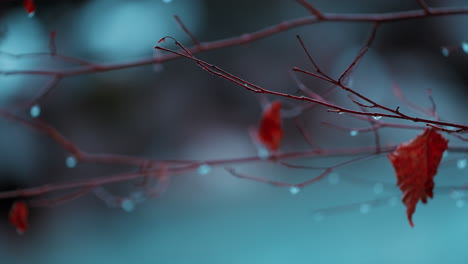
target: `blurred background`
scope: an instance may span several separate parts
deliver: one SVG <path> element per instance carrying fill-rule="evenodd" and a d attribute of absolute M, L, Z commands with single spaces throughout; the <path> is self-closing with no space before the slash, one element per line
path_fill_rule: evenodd
<path fill-rule="evenodd" d="M 339 169 L 322 181 L 307 187 L 294 195 L 286 189 L 235 178 L 218 167 L 174 177 L 163 196 L 136 204 L 135 208 L 112 208 L 92 194 L 57 207 L 31 209 L 30 230 L 20 236 L 7 221 L 11 200 L 0 200 L 0 263 L 265 263 L 468 263 L 468 207 L 465 203 L 468 194 L 443 186 L 462 186 L 468 176 L 465 154 L 447 152 L 437 175 L 435 198 L 426 205 L 419 204 L 414 216 L 415 228 L 409 226 L 391 165 L 384 155 Z M 161 159 L 215 160 L 257 155 L 257 149 L 249 137 L 248 128 L 257 125 L 262 113 L 262 101 L 282 100 L 286 114 L 302 103 L 281 98 L 261 97 L 202 70 L 189 60 L 179 59 L 162 64 L 67 77 L 38 105 L 40 119 L 55 127 L 84 150 L 93 153 L 110 153 Z M 50 32 L 56 32 L 56 46 L 59 53 L 103 64 L 123 63 L 159 56 L 153 48 L 163 36 L 172 36 L 186 46 L 191 46 L 191 40 L 179 27 L 172 16 L 178 15 L 193 34 L 203 42 L 237 36 L 288 20 L 309 15 L 306 9 L 292 1 L 89 0 L 37 0 L 35 16 L 29 18 L 20 1 L 2 0 L 0 7 L 0 71 L 77 69 L 82 66 L 57 61 L 48 56 L 16 55 L 48 51 Z M 416 116 L 392 94 L 392 84 L 397 83 L 410 101 L 424 107 L 430 106 L 426 90 L 431 89 L 441 119 L 467 124 L 468 56 L 461 46 L 468 41 L 468 14 L 384 24 L 379 30 L 373 45 L 349 80 L 351 87 L 378 102 Z M 290 74 L 293 66 L 313 71 L 295 36 L 299 34 L 322 69 L 332 76 L 338 77 L 351 62 L 370 33 L 371 24 L 327 22 L 297 28 L 249 44 L 201 53 L 196 56 L 247 80 L 271 90 L 300 94 Z M 124 167 L 83 164 L 67 167 L 68 153 L 45 136 L 10 121 L 0 119 L 0 190 L 5 191 L 52 183 L 94 178 L 129 171 Z M 374 145 L 373 133 L 354 134 L 323 125 L 322 121 L 353 128 L 367 128 L 368 122 L 329 112 L 318 106 L 300 117 L 313 138 L 322 148 L 348 148 Z M 31 109 L 17 107 L 35 96 L 50 78 L 45 75 L 0 75 L 0 106 L 30 119 Z M 379 1 L 313 0 L 312 4 L 324 12 L 343 13 L 376 13 L 418 9 L 417 0 Z M 299 182 L 317 175 L 317 171 L 286 168 L 271 163 L 235 164 L 236 171 L 291 182 Z M 286 135 L 281 150 L 285 152 L 310 150 L 291 119 L 285 118 Z M 381 129 L 382 144 L 396 144 L 409 140 L 421 132 L 413 130 Z M 303 75 L 296 76 L 319 95 L 329 87 L 328 83 Z M 293 160 L 303 165 L 329 166 L 347 158 L 334 158 Z M 126 196 L 133 192 L 129 183 L 105 186 L 113 195 Z M 464 0 L 426 0 L 430 6 L 467 6 Z M 353 107 L 343 92 L 337 91 L 330 99 L 343 105 Z M 450 146 L 468 147 L 465 143 L 449 136 Z M 163 46 L 176 49 L 170 40 Z"/>

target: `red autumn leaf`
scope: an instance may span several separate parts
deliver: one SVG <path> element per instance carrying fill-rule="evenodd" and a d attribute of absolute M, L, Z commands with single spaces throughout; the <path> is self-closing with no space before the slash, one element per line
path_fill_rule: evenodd
<path fill-rule="evenodd" d="M 262 144 L 264 144 L 270 151 L 274 151 L 278 150 L 282 139 L 284 134 L 282 126 L 281 113 L 281 102 L 275 100 L 269 107 L 264 110 L 260 123 L 260 126 L 258 132 L 258 138 Z"/>
<path fill-rule="evenodd" d="M 423 133 L 408 142 L 400 144 L 397 149 L 387 156 L 391 161 L 396 173 L 397 179 L 397 183 L 403 194 L 402 200 L 407 208 L 407 216 L 410 224 L 413 228 L 412 216 L 416 209 L 416 206 L 419 200 L 426 204 L 428 197 L 433 199 L 433 193 L 434 183 L 433 179 L 437 172 L 438 167 L 442 157 L 443 153 L 448 147 L 448 141 L 442 135 L 432 128 L 426 128 Z"/>
<path fill-rule="evenodd" d="M 26 11 L 29 16 L 30 17 L 34 16 L 36 9 L 35 5 L 34 0 L 24 0 L 23 3 L 23 5 Z"/>
<path fill-rule="evenodd" d="M 16 227 L 18 233 L 22 234 L 23 233 L 28 229 L 28 207 L 25 202 L 20 201 L 16 201 L 18 202 L 13 203 L 9 215 L 9 219 L 10 223 Z"/>

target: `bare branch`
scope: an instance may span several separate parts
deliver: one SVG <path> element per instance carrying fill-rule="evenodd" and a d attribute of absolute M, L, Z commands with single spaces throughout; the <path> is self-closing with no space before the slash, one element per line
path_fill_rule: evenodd
<path fill-rule="evenodd" d="M 322 20 L 324 19 L 324 16 L 321 11 L 320 11 L 311 4 L 305 0 L 297 0 L 295 1 L 304 7 L 313 15 L 317 17 L 317 19 Z"/>
<path fill-rule="evenodd" d="M 468 14 L 468 7 L 462 8 L 436 8 L 432 9 L 429 15 L 422 10 L 418 10 L 395 12 L 372 14 L 346 14 L 324 13 L 321 21 L 315 17 L 309 17 L 294 19 L 282 22 L 248 34 L 248 39 L 245 34 L 234 37 L 216 41 L 201 43 L 197 46 L 191 47 L 187 49 L 193 54 L 204 51 L 221 49 L 227 47 L 238 46 L 265 38 L 283 32 L 299 27 L 321 22 L 350 22 L 357 23 L 368 22 L 389 23 L 407 20 L 420 19 L 436 16 L 451 16 L 455 15 Z M 157 63 L 161 63 L 179 58 L 177 54 L 169 54 L 156 58 L 151 58 L 125 63 L 105 65 L 99 65 L 95 64 L 86 66 L 78 69 L 64 70 L 16 70 L 0 71 L 0 75 L 13 75 L 17 74 L 38 75 L 65 76 L 71 76 L 110 71 L 115 70 L 142 66 Z"/>
<path fill-rule="evenodd" d="M 359 54 L 342 74 L 339 78 L 338 81 L 340 83 L 348 76 L 349 76 L 352 71 L 356 66 L 357 64 L 367 52 L 369 49 L 374 39 L 375 39 L 376 33 L 378 29 L 379 23 L 377 22 L 373 22 L 373 25 L 371 33 L 369 37 L 359 52 Z"/>
<path fill-rule="evenodd" d="M 192 43 L 195 47 L 199 47 L 200 46 L 200 42 L 190 31 L 185 25 L 179 17 L 180 16 L 174 15 L 174 18 L 183 31 L 189 36 L 192 41 Z"/>
<path fill-rule="evenodd" d="M 331 82 L 335 82 L 334 79 L 324 73 L 316 63 L 313 59 L 309 52 L 304 43 L 299 35 L 296 36 L 306 54 L 309 60 L 313 65 L 317 73 L 322 76 L 326 78 L 325 79 Z"/>
<path fill-rule="evenodd" d="M 431 14 L 431 11 L 429 7 L 425 2 L 424 0 L 417 0 L 418 4 L 422 7 L 426 14 L 429 15 Z"/>

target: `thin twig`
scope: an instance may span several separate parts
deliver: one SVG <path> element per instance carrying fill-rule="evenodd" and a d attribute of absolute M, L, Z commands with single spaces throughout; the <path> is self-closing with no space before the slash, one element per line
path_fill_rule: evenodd
<path fill-rule="evenodd" d="M 191 32 L 185 25 L 179 17 L 180 16 L 174 15 L 174 18 L 183 31 L 189 36 L 192 41 L 192 44 L 196 47 L 200 47 L 200 42 L 196 36 L 192 33 Z"/>
<path fill-rule="evenodd" d="M 324 19 L 324 16 L 321 11 L 316 8 L 311 4 L 305 0 L 297 0 L 295 1 L 304 7 L 313 15 L 317 17 L 317 19 L 321 20 Z"/>

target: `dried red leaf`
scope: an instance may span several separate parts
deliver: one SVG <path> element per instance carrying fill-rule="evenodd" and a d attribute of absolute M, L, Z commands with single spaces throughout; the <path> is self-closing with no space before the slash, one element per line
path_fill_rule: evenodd
<path fill-rule="evenodd" d="M 18 233 L 22 234 L 23 233 L 28 229 L 28 207 L 25 202 L 21 201 L 16 201 L 18 202 L 13 203 L 9 215 L 9 219 L 10 223 L 16 227 Z"/>
<path fill-rule="evenodd" d="M 265 109 L 260 122 L 260 126 L 258 132 L 258 138 L 262 144 L 264 144 L 270 151 L 274 151 L 278 150 L 282 139 L 284 134 L 282 126 L 281 113 L 281 102 L 275 101 L 266 109 Z"/>
<path fill-rule="evenodd" d="M 36 9 L 35 5 L 34 0 L 24 0 L 23 3 L 23 5 L 27 13 L 30 17 L 34 16 Z"/>
<path fill-rule="evenodd" d="M 416 206 L 419 200 L 426 204 L 428 197 L 433 199 L 433 193 L 434 183 L 433 179 L 437 172 L 443 153 L 448 148 L 448 141 L 442 135 L 432 128 L 426 128 L 423 133 L 419 135 L 415 138 L 408 142 L 400 144 L 397 149 L 387 156 L 391 161 L 396 173 L 397 183 L 403 194 L 402 200 L 407 208 L 407 214 L 410 225 L 413 226 L 412 216 L 416 209 Z"/>

